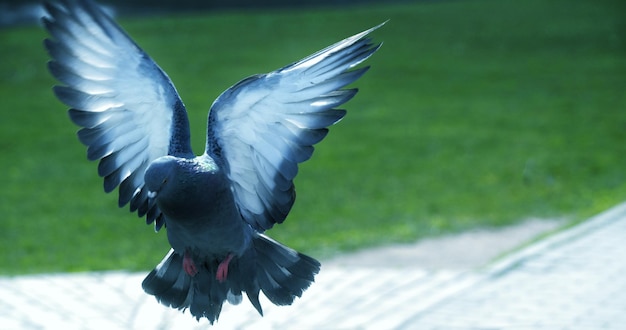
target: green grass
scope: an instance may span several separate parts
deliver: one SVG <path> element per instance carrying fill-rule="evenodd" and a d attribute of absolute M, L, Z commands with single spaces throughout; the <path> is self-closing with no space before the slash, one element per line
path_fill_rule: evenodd
<path fill-rule="evenodd" d="M 196 153 L 202 151 L 208 106 L 220 92 L 249 74 L 270 71 L 298 59 L 333 42 L 389 19 L 389 23 L 373 35 L 385 45 L 369 62 L 372 68 L 357 84 L 361 91 L 346 107 L 350 113 L 319 146 L 311 161 L 303 164 L 297 180 L 298 200 L 288 220 L 268 233 L 295 248 L 319 257 L 366 246 L 411 241 L 427 236 L 485 226 L 503 226 L 531 217 L 558 217 L 579 221 L 626 199 L 626 69 L 625 8 L 622 1 L 530 0 L 475 0 L 310 10 L 306 11 L 235 12 L 121 20 L 123 26 L 172 78 L 188 108 Z M 40 43 L 46 34 L 38 27 L 0 30 L 0 188 L 0 274 L 113 269 L 145 270 L 154 266 L 168 249 L 165 233 L 156 234 L 126 209 L 116 209 L 116 196 L 103 194 L 95 163 L 88 163 L 63 106 L 53 98 L 50 88 L 54 83 L 44 67 L 47 57 Z"/>

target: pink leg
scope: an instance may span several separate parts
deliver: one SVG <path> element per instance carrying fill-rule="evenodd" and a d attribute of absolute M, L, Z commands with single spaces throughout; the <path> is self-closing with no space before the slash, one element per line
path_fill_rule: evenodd
<path fill-rule="evenodd" d="M 227 256 L 218 266 L 216 277 L 217 280 L 221 283 L 225 281 L 227 277 L 228 273 L 228 269 L 229 263 L 231 260 L 233 256 L 232 254 L 228 254 Z"/>
<path fill-rule="evenodd" d="M 192 277 L 194 277 L 198 272 L 193 260 L 187 251 L 184 254 L 183 263 L 183 267 L 186 273 Z"/>

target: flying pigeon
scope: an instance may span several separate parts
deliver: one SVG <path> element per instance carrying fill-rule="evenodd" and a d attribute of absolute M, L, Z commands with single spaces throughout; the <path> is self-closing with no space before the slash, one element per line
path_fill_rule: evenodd
<path fill-rule="evenodd" d="M 43 42 L 50 56 L 49 71 L 63 85 L 53 87 L 57 98 L 68 106 L 70 119 L 81 128 L 76 135 L 86 147 L 88 160 L 98 160 L 98 174 L 103 177 L 105 193 L 119 189 L 119 207 L 129 206 L 157 230 L 165 226 L 171 250 L 142 283 L 143 289 L 164 305 L 183 310 L 188 309 L 197 320 L 205 316 L 211 323 L 217 320 L 224 302 L 240 303 L 244 292 L 261 315 L 260 290 L 275 305 L 289 305 L 311 285 L 320 269 L 320 262 L 267 237 L 264 232 L 285 220 L 295 200 L 294 179 L 298 171 L 298 164 L 311 158 L 314 145 L 325 137 L 329 127 L 344 117 L 346 111 L 335 108 L 353 98 L 358 90 L 344 88 L 362 76 L 370 67 L 355 68 L 380 48 L 366 36 L 383 24 L 343 40 L 294 63 L 269 73 L 250 76 L 229 88 L 215 100 L 209 111 L 205 153 L 196 157 L 191 148 L 189 123 L 185 107 L 168 76 L 99 6 L 89 0 L 62 0 L 44 4 L 49 15 L 42 20 L 51 37 Z"/>

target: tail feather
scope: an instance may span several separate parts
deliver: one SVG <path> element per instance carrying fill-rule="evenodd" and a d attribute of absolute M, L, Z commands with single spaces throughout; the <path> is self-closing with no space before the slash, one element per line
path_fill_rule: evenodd
<path fill-rule="evenodd" d="M 179 309 L 189 308 L 190 313 L 198 319 L 205 317 L 212 323 L 217 320 L 221 312 L 224 300 L 234 304 L 241 302 L 243 292 L 245 292 L 249 300 L 259 313 L 264 315 L 259 300 L 259 292 L 263 292 L 268 299 L 276 305 L 289 305 L 309 287 L 320 269 L 320 263 L 316 260 L 287 247 L 262 234 L 254 233 L 251 246 L 240 256 L 234 257 L 230 263 L 228 276 L 225 282 L 219 282 L 216 278 L 218 260 L 207 258 L 200 264 L 196 261 L 202 258 L 194 258 L 199 271 L 193 278 L 182 269 L 183 257 L 171 250 L 157 267 L 144 279 L 142 286 L 147 293 L 154 295 L 159 302 L 167 306 Z"/>
<path fill-rule="evenodd" d="M 269 263 L 265 263 L 262 265 L 274 265 L 282 267 L 289 265 L 289 273 L 294 276 L 305 279 L 311 282 L 314 282 L 314 276 L 319 272 L 320 264 L 317 260 L 287 247 L 264 235 L 258 235 L 261 237 L 254 242 L 257 253 L 268 258 Z"/>
<path fill-rule="evenodd" d="M 212 323 L 217 320 L 221 312 L 224 301 L 227 300 L 228 290 L 225 286 L 217 281 L 214 276 L 205 273 L 206 276 L 202 276 L 194 281 L 193 299 L 192 299 L 189 307 L 190 313 L 198 319 L 205 317 Z M 196 275 L 197 277 L 200 273 Z"/>
<path fill-rule="evenodd" d="M 295 297 L 301 297 L 302 293 L 310 286 L 314 279 L 314 275 L 318 273 L 321 265 L 317 260 L 302 254 L 281 244 L 262 234 L 258 234 L 253 240 L 253 244 L 257 255 L 257 279 L 263 292 L 271 302 L 277 305 L 289 305 L 294 302 Z"/>
<path fill-rule="evenodd" d="M 245 292 L 249 300 L 261 316 L 263 316 L 263 312 L 262 307 L 260 303 L 259 298 L 260 287 L 256 283 L 255 286 L 250 290 Z"/>
<path fill-rule="evenodd" d="M 237 293 L 245 292 L 248 298 L 248 299 L 261 316 L 263 313 L 259 298 L 260 287 L 256 277 L 257 272 L 256 263 L 256 253 L 255 249 L 248 249 L 243 255 L 233 260 L 235 262 L 227 280 L 229 282 L 233 283 L 232 286 L 233 293 L 239 292 Z"/>
<path fill-rule="evenodd" d="M 189 297 L 191 280 L 189 276 L 184 276 L 186 275 L 181 267 L 175 267 L 179 264 L 182 265 L 182 257 L 174 252 L 172 248 L 161 263 L 153 270 L 152 270 L 144 280 L 142 284 L 143 289 L 148 293 L 155 296 L 163 304 L 175 308 L 183 308 L 187 303 Z"/>

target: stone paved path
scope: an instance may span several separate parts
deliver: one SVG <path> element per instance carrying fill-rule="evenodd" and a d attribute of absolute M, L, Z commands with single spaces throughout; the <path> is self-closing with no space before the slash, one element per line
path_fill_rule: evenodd
<path fill-rule="evenodd" d="M 414 267 L 380 268 L 332 265 L 323 269 L 314 285 L 293 306 L 277 307 L 263 300 L 265 315 L 262 319 L 246 300 L 239 306 L 225 305 L 215 329 L 534 329 L 625 329 L 626 322 L 626 202 L 571 229 L 537 242 L 497 262 L 479 270 L 425 270 Z M 0 329 L 204 329 L 209 327 L 207 322 L 196 322 L 190 315 L 160 306 L 153 298 L 143 293 L 140 285 L 145 273 L 106 272 L 62 275 L 43 275 L 0 278 Z"/>
<path fill-rule="evenodd" d="M 626 204 L 622 204 L 589 221 L 553 237 L 539 242 L 491 267 L 483 280 L 464 292 L 409 318 L 401 326 L 405 328 L 431 329 L 626 329 Z"/>

